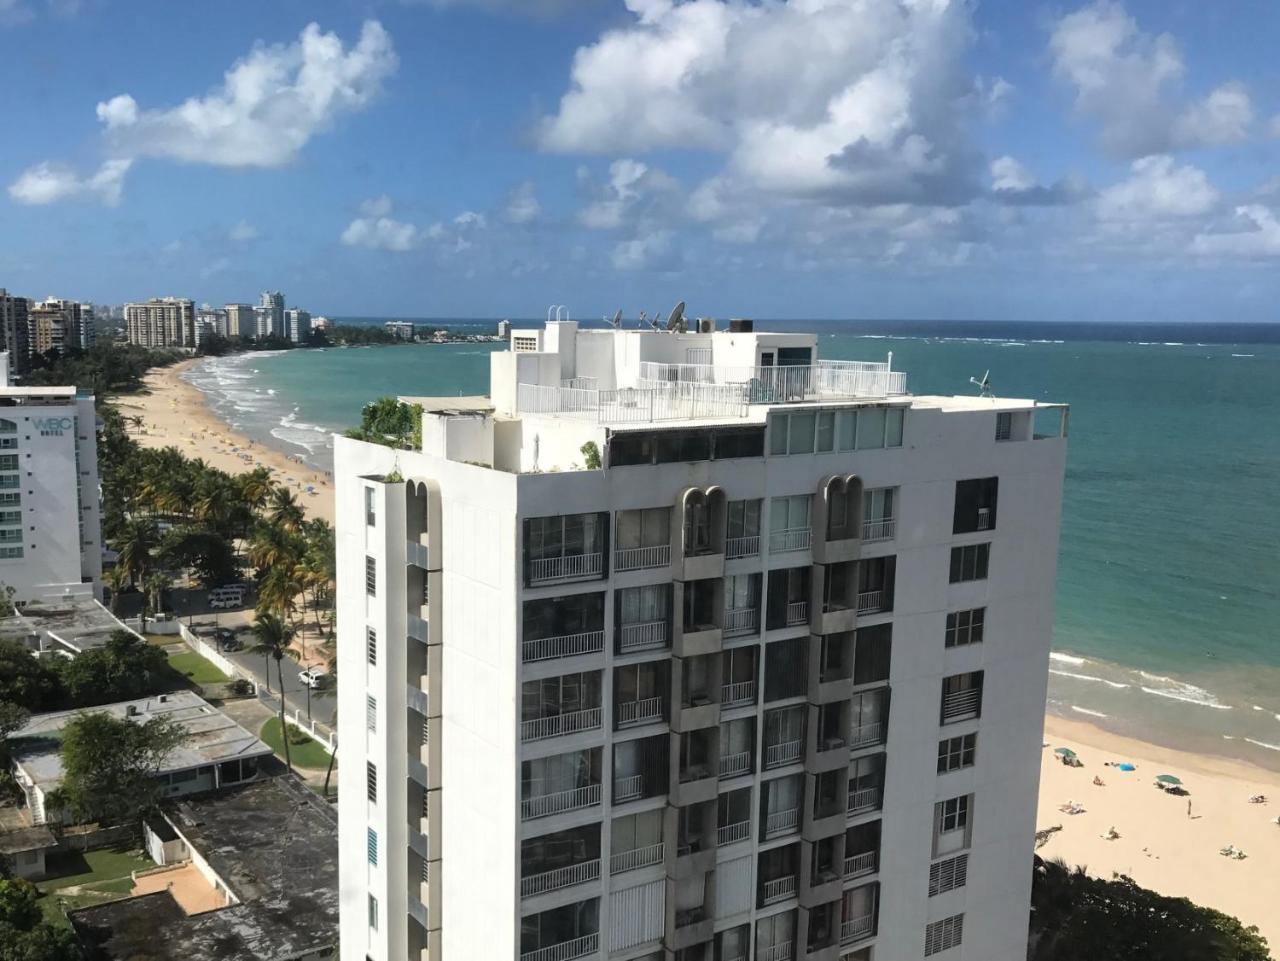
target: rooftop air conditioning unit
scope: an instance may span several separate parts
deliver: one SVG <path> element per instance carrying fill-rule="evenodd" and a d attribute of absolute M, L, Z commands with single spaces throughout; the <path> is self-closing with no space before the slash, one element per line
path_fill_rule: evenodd
<path fill-rule="evenodd" d="M 729 324 L 729 331 L 733 333 L 747 333 L 753 331 L 753 321 L 749 319 L 732 319 Z"/>

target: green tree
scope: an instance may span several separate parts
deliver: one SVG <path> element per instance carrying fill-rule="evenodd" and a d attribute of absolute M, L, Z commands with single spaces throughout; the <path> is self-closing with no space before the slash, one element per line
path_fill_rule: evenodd
<path fill-rule="evenodd" d="M 30 711 L 18 704 L 12 702 L 0 701 L 0 756 L 4 755 L 4 743 L 7 738 L 25 725 L 30 716 Z"/>
<path fill-rule="evenodd" d="M 54 926 L 45 921 L 38 903 L 39 894 L 35 886 L 24 880 L 0 880 L 0 961 L 81 961 L 82 957 L 74 935 L 69 928 Z"/>
<path fill-rule="evenodd" d="M 70 659 L 57 659 L 56 666 L 66 706 L 85 707 L 144 697 L 159 693 L 166 687 L 164 679 L 167 669 L 167 658 L 160 648 L 147 643 L 129 631 L 115 631 L 103 647 L 86 651 Z"/>
<path fill-rule="evenodd" d="M 419 449 L 421 445 L 422 406 L 418 404 L 406 404 L 393 397 L 383 397 L 365 405 L 362 411 L 361 427 L 347 431 L 347 436 L 400 449 Z"/>
<path fill-rule="evenodd" d="M 267 518 L 270 524 L 280 528 L 289 533 L 297 533 L 301 528 L 305 519 L 305 515 L 294 494 L 285 487 L 277 487 L 272 490 L 267 503 Z"/>
<path fill-rule="evenodd" d="M 74 717 L 63 730 L 60 751 L 63 773 L 61 792 L 65 809 L 79 822 L 123 823 L 133 821 L 154 807 L 160 797 L 161 787 L 156 778 L 164 760 L 187 736 L 180 726 L 166 718 L 154 718 L 142 723 L 101 712 L 83 712 Z"/>
<path fill-rule="evenodd" d="M 131 584 L 139 586 L 152 567 L 153 555 L 158 543 L 158 534 L 156 524 L 148 518 L 136 518 L 127 522 L 115 545 L 118 552 L 117 564 L 126 574 Z"/>
<path fill-rule="evenodd" d="M 12 703 L 33 712 L 51 708 L 56 704 L 59 694 L 58 678 L 50 668 L 48 662 L 36 658 L 24 644 L 11 640 L 0 640 L 0 702 Z"/>
<path fill-rule="evenodd" d="M 275 661 L 279 685 L 280 703 L 279 713 L 282 741 L 284 745 L 286 765 L 292 774 L 292 768 L 285 719 L 285 700 L 282 663 L 285 656 L 297 659 L 297 653 L 289 646 L 295 634 L 294 628 L 273 611 L 258 609 L 252 628 L 257 641 L 250 651 Z"/>

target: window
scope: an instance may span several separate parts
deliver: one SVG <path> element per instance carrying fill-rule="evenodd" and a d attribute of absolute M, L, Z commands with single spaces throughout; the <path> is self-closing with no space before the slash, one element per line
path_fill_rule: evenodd
<path fill-rule="evenodd" d="M 373 628 L 369 627 L 366 631 L 366 651 L 368 664 L 375 667 L 377 663 L 377 631 Z"/>
<path fill-rule="evenodd" d="M 953 533 L 958 534 L 970 533 L 995 529 L 998 492 L 998 477 L 983 478 L 957 481 L 955 491 L 953 521 Z"/>
<path fill-rule="evenodd" d="M 760 573 L 748 574 L 726 575 L 725 580 L 725 611 L 757 610 L 759 606 L 760 594 Z"/>
<path fill-rule="evenodd" d="M 19 470 L 19 460 L 18 455 L 13 454 L 0 455 L 0 470 L 11 471 L 15 471 Z"/>
<path fill-rule="evenodd" d="M 816 416 L 813 412 L 790 414 L 790 424 L 788 434 L 788 450 L 789 454 L 806 453 L 812 453 L 814 449 L 814 432 Z"/>
<path fill-rule="evenodd" d="M 756 499 L 731 501 L 727 504 L 727 522 L 726 535 L 728 542 L 728 553 L 730 557 L 749 556 L 758 552 L 759 544 L 761 499 Z"/>
<path fill-rule="evenodd" d="M 377 785 L 377 766 L 372 762 L 366 762 L 366 777 L 367 797 L 369 802 L 376 803 L 378 794 Z"/>
<path fill-rule="evenodd" d="M 366 556 L 365 561 L 365 576 L 366 592 L 369 597 L 376 597 L 376 576 L 377 570 L 376 559 L 370 556 Z"/>
<path fill-rule="evenodd" d="M 941 723 L 945 724 L 981 716 L 984 672 L 976 671 L 951 676 L 943 678 L 941 705 Z"/>
<path fill-rule="evenodd" d="M 853 677 L 855 685 L 862 685 L 887 681 L 890 673 L 892 638 L 892 624 L 887 623 L 870 627 L 860 627 L 855 632 Z"/>
<path fill-rule="evenodd" d="M 545 579 L 566 576 L 600 576 L 602 572 L 599 563 L 584 563 L 579 569 L 553 563 L 563 558 L 583 558 L 598 555 L 603 551 L 607 525 L 607 514 L 588 513 L 529 518 L 525 520 L 524 543 L 527 559 L 535 564 L 534 578 Z M 551 562 L 538 566 L 538 561 Z"/>
<path fill-rule="evenodd" d="M 808 686 L 807 665 L 809 637 L 803 637 L 769 643 L 766 649 L 765 669 L 765 701 L 773 701 L 805 695 Z"/>
<path fill-rule="evenodd" d="M 522 721 L 526 722 L 578 713 L 599 708 L 601 703 L 601 676 L 599 671 L 590 671 L 522 682 Z"/>
<path fill-rule="evenodd" d="M 705 497 L 691 496 L 686 502 L 684 508 L 684 550 L 687 557 L 712 552 L 712 541 L 711 506 Z"/>
<path fill-rule="evenodd" d="M 770 508 L 770 530 L 774 540 L 770 550 L 791 549 L 785 538 L 779 538 L 779 535 L 795 531 L 809 532 L 810 528 L 810 516 L 811 496 L 807 494 L 772 497 Z M 805 542 L 800 548 L 808 546 Z"/>
<path fill-rule="evenodd" d="M 964 886 L 967 880 L 967 864 L 969 855 L 965 853 L 931 865 L 928 889 L 928 896 L 932 897 Z"/>
<path fill-rule="evenodd" d="M 371 486 L 364 489 L 364 498 L 366 526 L 376 526 L 375 491 Z"/>
<path fill-rule="evenodd" d="M 1013 416 L 1012 412 L 1002 412 L 997 413 L 996 422 L 995 441 L 1007 441 L 1012 439 L 1012 430 Z"/>
<path fill-rule="evenodd" d="M 874 449 L 884 447 L 886 412 L 885 408 L 870 407 L 859 410 L 858 414 L 857 449 Z"/>
<path fill-rule="evenodd" d="M 817 427 L 816 450 L 820 452 L 829 452 L 834 449 L 835 435 L 835 411 L 820 411 L 817 416 Z"/>
<path fill-rule="evenodd" d="M 978 544 L 951 548 L 949 583 L 956 583 L 986 579 L 988 575 L 990 543 Z"/>
<path fill-rule="evenodd" d="M 377 700 L 375 696 L 371 695 L 366 695 L 366 725 L 369 732 L 376 732 L 377 726 Z"/>
<path fill-rule="evenodd" d="M 985 607 L 949 613 L 946 618 L 945 647 L 949 648 L 979 643 L 983 640 L 985 615 Z"/>
<path fill-rule="evenodd" d="M 616 533 L 616 548 L 620 550 L 664 546 L 670 543 L 670 507 L 665 507 L 619 511 L 616 515 L 615 527 Z"/>
<path fill-rule="evenodd" d="M 378 864 L 378 839 L 377 832 L 372 828 L 367 828 L 367 859 L 369 864 L 375 868 Z"/>
<path fill-rule="evenodd" d="M 965 795 L 935 803 L 933 842 L 933 856 L 950 855 L 958 852 L 968 847 L 971 827 L 971 817 L 972 795 Z"/>
<path fill-rule="evenodd" d="M 976 732 L 965 735 L 944 739 L 939 744 L 938 752 L 937 773 L 942 774 L 972 766 L 975 762 L 976 744 Z"/>
<path fill-rule="evenodd" d="M 368 913 L 368 925 L 371 930 L 377 931 L 378 927 L 378 903 L 376 898 L 370 894 L 367 899 Z"/>
<path fill-rule="evenodd" d="M 885 448 L 891 448 L 901 447 L 903 442 L 905 412 L 903 408 L 892 408 L 887 411 L 886 419 Z"/>
<path fill-rule="evenodd" d="M 960 945 L 962 941 L 964 914 L 958 914 L 927 925 L 926 932 L 924 955 L 927 957 Z"/>

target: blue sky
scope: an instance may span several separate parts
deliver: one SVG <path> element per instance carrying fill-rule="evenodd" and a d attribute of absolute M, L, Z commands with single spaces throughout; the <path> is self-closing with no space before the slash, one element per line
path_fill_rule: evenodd
<path fill-rule="evenodd" d="M 1273 53 L 1280 11 L 1271 0 L 1059 3 L 916 0 L 422 0 L 183 4 L 137 0 L 0 0 L 0 40 L 7 53 L 0 105 L 6 132 L 0 165 L 0 285 L 20 294 L 115 302 L 171 293 L 213 303 L 251 300 L 268 287 L 316 313 L 417 316 L 540 316 L 553 301 L 584 317 L 658 310 L 686 298 L 693 313 L 711 316 L 981 318 L 1065 320 L 1276 320 L 1280 291 L 1280 62 Z"/>

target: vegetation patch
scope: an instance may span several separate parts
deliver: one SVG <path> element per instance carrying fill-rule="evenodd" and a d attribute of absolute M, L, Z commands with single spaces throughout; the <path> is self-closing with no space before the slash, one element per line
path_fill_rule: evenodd
<path fill-rule="evenodd" d="M 289 756 L 294 766 L 316 770 L 327 769 L 329 762 L 329 755 L 319 743 L 299 730 L 303 739 L 300 743 L 291 736 L 289 744 Z M 279 718 L 271 718 L 263 726 L 259 734 L 260 739 L 270 747 L 279 756 L 283 759 L 285 751 Z M 298 730 L 289 725 L 293 731 Z"/>

